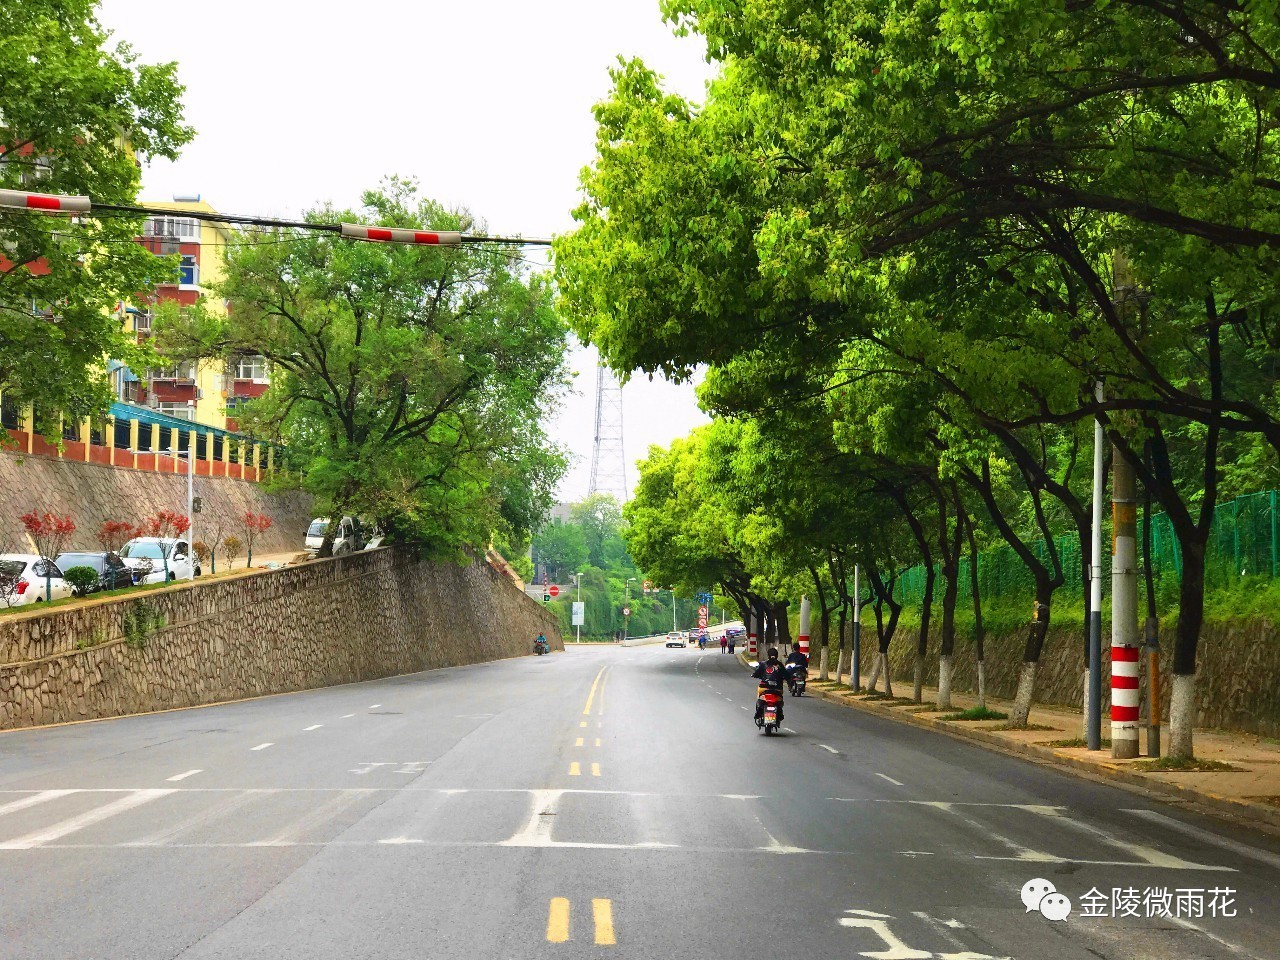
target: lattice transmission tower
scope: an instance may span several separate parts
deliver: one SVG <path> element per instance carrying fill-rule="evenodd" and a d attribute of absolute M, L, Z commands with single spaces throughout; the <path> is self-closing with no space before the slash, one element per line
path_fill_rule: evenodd
<path fill-rule="evenodd" d="M 621 386 L 608 367 L 602 363 L 597 368 L 595 427 L 589 489 L 589 493 L 603 492 L 610 493 L 622 504 L 628 499 L 625 456 L 623 442 L 623 410 Z"/>

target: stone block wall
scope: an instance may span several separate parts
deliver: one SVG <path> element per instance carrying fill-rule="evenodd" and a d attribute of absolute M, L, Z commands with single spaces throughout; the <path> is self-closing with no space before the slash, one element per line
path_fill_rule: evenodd
<path fill-rule="evenodd" d="M 545 632 L 555 649 L 564 650 L 554 617 L 485 562 L 464 566 L 420 560 L 405 551 L 383 549 L 217 580 L 162 587 L 136 597 L 112 598 L 39 613 L 25 611 L 0 617 L 0 729 L 106 717 L 304 689 L 529 654 L 536 634 Z"/>
<path fill-rule="evenodd" d="M 1280 737 L 1280 633 L 1267 619 L 1205 623 L 1198 650 L 1196 694 L 1198 706 L 1196 726 L 1243 731 L 1269 737 Z M 1036 703 L 1081 707 L 1084 660 L 1083 624 L 1050 625 L 1037 672 L 1035 699 Z M 988 695 L 1011 700 L 1016 690 L 1026 634 L 987 636 L 984 645 Z M 896 695 L 909 695 L 914 675 L 916 631 L 910 630 L 895 637 L 890 652 Z M 976 692 L 976 659 L 972 643 L 957 637 L 953 662 L 953 689 L 963 692 Z M 1172 670 L 1172 627 L 1162 626 L 1161 664 L 1163 707 L 1162 714 L 1167 720 Z M 1103 715 L 1105 728 L 1109 711 L 1110 637 L 1104 624 L 1103 643 Z M 936 687 L 938 674 L 937 633 L 930 637 L 930 652 L 926 660 L 925 684 Z M 863 626 L 864 677 L 875 649 L 874 631 Z M 1144 723 L 1147 713 L 1147 670 L 1145 653 L 1142 658 L 1140 701 Z"/>
<path fill-rule="evenodd" d="M 99 550 L 95 537 L 102 522 L 111 519 L 137 524 L 162 508 L 185 513 L 187 480 L 184 474 L 148 472 L 69 460 L 25 456 L 10 450 L 0 450 L 0 552 L 27 552 L 31 549 L 18 517 L 33 509 L 71 515 L 78 528 L 69 549 Z M 202 498 L 202 512 L 196 516 L 196 540 L 208 536 L 211 524 L 222 522 L 225 534 L 245 539 L 240 518 L 249 510 L 273 517 L 273 526 L 254 543 L 256 556 L 303 549 L 304 534 L 311 518 L 311 497 L 299 492 L 269 495 L 260 485 L 236 479 L 195 477 L 194 494 Z"/>

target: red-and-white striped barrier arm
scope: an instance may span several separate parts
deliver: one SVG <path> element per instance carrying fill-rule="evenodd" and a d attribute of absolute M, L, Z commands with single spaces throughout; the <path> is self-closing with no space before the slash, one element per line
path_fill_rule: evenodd
<path fill-rule="evenodd" d="M 402 228 L 377 227 L 358 224 L 340 223 L 340 235 L 345 238 L 368 241 L 455 247 L 461 246 L 462 233 L 453 231 L 426 231 Z"/>
<path fill-rule="evenodd" d="M 46 194 L 4 189 L 0 189 L 0 207 L 48 212 L 87 213 L 92 208 L 89 196 L 73 196 Z"/>

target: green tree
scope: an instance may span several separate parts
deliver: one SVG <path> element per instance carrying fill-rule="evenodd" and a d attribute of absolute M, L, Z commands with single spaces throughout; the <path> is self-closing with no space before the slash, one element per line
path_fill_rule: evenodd
<path fill-rule="evenodd" d="M 567 523 L 557 518 L 541 528 L 533 538 L 534 562 L 545 563 L 550 569 L 547 574 L 553 582 L 565 583 L 583 568 L 588 559 L 589 553 L 584 532 L 581 526 L 575 523 Z"/>
<path fill-rule="evenodd" d="M 345 241 L 328 232 L 271 236 L 242 233 L 227 253 L 227 278 L 218 291 L 231 303 L 228 316 L 171 309 L 159 325 L 159 341 L 171 356 L 261 354 L 273 365 L 273 388 L 240 418 L 252 432 L 284 440 L 306 470 L 306 486 L 330 515 L 353 513 L 371 518 L 393 537 L 444 550 L 488 545 L 495 530 L 519 541 L 548 510 L 566 459 L 547 439 L 539 423 L 564 386 L 565 327 L 553 309 L 547 278 L 524 273 L 502 247 L 444 249 Z M 355 220 L 436 230 L 463 229 L 471 219 L 418 196 L 415 183 L 392 178 L 380 190 L 365 192 L 360 211 L 314 210 L 306 216 L 318 225 Z"/>
<path fill-rule="evenodd" d="M 194 134 L 185 124 L 175 64 L 143 65 L 125 42 L 113 45 L 94 15 L 97 4 L 88 0 L 26 0 L 0 8 L 0 188 L 91 196 L 95 205 L 134 203 L 140 184 L 139 160 L 173 159 Z M 173 274 L 173 261 L 156 257 L 133 241 L 141 231 L 141 218 L 108 212 L 80 219 L 0 210 L 0 388 L 13 400 L 38 400 L 45 412 L 62 410 L 76 417 L 105 408 L 111 397 L 100 371 L 107 356 L 137 363 L 145 356 L 123 332 L 116 303 Z"/>

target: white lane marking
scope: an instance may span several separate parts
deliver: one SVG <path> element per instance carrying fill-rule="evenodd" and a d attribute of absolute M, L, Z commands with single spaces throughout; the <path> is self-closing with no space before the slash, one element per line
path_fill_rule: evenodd
<path fill-rule="evenodd" d="M 794 729 L 790 728 L 783 728 L 784 732 L 795 734 L 796 732 Z"/>
<path fill-rule="evenodd" d="M 1207 830 L 1202 829 L 1153 811 L 1138 809 L 1123 809 L 1122 812 L 1137 816 L 1158 824 L 1162 827 L 1180 832 L 1241 856 L 1253 859 L 1271 866 L 1280 868 L 1280 856 L 1265 850 L 1257 849 L 1227 838 L 1221 837 Z"/>
<path fill-rule="evenodd" d="M 351 718 L 355 716 L 355 715 L 356 714 L 352 713 L 350 714 L 344 715 L 341 717 L 342 719 Z"/>
<path fill-rule="evenodd" d="M 201 769 L 194 769 L 166 778 L 167 782 L 174 782 L 181 781 L 196 774 L 203 772 Z"/>
<path fill-rule="evenodd" d="M 246 806 L 257 798 L 260 793 L 267 794 L 276 792 L 272 790 L 250 790 L 220 800 L 211 807 L 207 808 L 136 840 L 124 843 L 125 847 L 161 846 L 181 834 L 198 827 L 204 826 L 224 817 Z M 185 788 L 178 792 L 190 794 L 204 792 L 197 789 Z"/>
<path fill-rule="evenodd" d="M 1184 918 L 1174 917 L 1168 917 L 1177 925 L 1200 934 L 1237 954 L 1252 958 L 1253 955 L 1249 953 L 1243 948 L 1216 935 Z"/>
<path fill-rule="evenodd" d="M 0 806 L 0 815 L 20 810 L 80 791 L 73 789 L 54 789 L 39 792 L 8 803 Z"/>
<path fill-rule="evenodd" d="M 380 708 L 383 705 L 379 704 L 373 704 L 375 705 L 371 705 L 368 709 L 372 710 Z"/>
<path fill-rule="evenodd" d="M 829 746 L 825 744 L 818 744 L 818 746 L 834 755 L 839 755 L 839 751 L 834 748 Z"/>
<path fill-rule="evenodd" d="M 875 775 L 897 786 L 904 786 L 903 783 L 891 777 L 882 773 L 877 772 Z"/>
<path fill-rule="evenodd" d="M 1058 808 L 1028 806 L 1030 811 L 1076 831 L 1085 833 L 1109 845 L 1129 853 L 1137 857 L 1148 865 L 1173 869 L 1199 869 L 1226 872 L 1236 872 L 1234 868 L 1191 862 L 1143 844 L 1120 839 L 1091 824 L 1068 817 L 1063 816 Z"/>
<path fill-rule="evenodd" d="M 741 709 L 745 711 L 748 709 L 746 706 L 740 706 L 740 710 Z"/>
<path fill-rule="evenodd" d="M 315 724 L 304 728 L 304 732 L 309 732 L 321 728 L 324 724 Z"/>
<path fill-rule="evenodd" d="M 917 805 L 938 810 L 959 820 L 1012 851 L 1014 857 L 990 857 L 976 856 L 975 859 L 991 859 L 995 860 L 1012 859 L 1029 862 L 1066 862 L 1064 858 L 1021 845 L 1012 839 L 997 832 L 979 821 L 972 819 L 956 809 L 956 804 L 943 801 L 923 802 Z"/>
<path fill-rule="evenodd" d="M 729 702 L 733 702 L 732 698 L 726 697 L 724 698 Z"/>
<path fill-rule="evenodd" d="M 557 815 L 559 802 L 564 790 L 532 790 L 531 795 L 531 812 L 530 817 L 523 827 L 501 844 L 506 846 L 525 847 L 533 847 L 546 846 L 552 843 L 551 832 L 553 822 L 551 818 Z"/>
<path fill-rule="evenodd" d="M 923 921 L 929 926 L 942 938 L 958 951 L 966 950 L 966 945 L 950 930 L 957 929 L 965 929 L 965 925 L 957 920 L 944 921 L 921 911 L 913 911 L 913 916 Z"/>
<path fill-rule="evenodd" d="M 145 789 L 132 792 L 114 801 L 58 823 L 44 829 L 0 844 L 0 849 L 28 849 L 41 846 L 162 796 L 175 792 L 171 789 Z"/>
<path fill-rule="evenodd" d="M 302 840 L 306 834 L 340 814 L 342 810 L 372 792 L 367 790 L 351 789 L 343 791 L 285 827 L 275 835 L 266 841 L 254 842 L 249 846 L 290 846 Z"/>
<path fill-rule="evenodd" d="M 252 752 L 253 751 L 261 751 L 275 744 L 272 742 L 266 742 L 250 748 Z"/>

